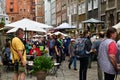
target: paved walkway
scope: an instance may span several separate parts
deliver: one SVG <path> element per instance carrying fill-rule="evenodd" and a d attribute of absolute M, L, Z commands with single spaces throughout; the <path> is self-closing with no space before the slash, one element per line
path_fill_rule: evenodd
<path fill-rule="evenodd" d="M 65 61 L 62 65 L 60 70 L 58 70 L 57 78 L 56 76 L 47 76 L 46 80 L 79 80 L 79 71 L 78 70 L 76 71 L 72 69 L 70 71 L 68 68 L 68 61 Z M 88 69 L 87 78 L 87 80 L 98 80 L 97 77 L 97 67 L 96 62 L 93 62 L 92 64 L 92 68 L 90 69 Z M 2 73 L 1 77 L 2 75 L 2 79 L 0 79 L 1 80 L 12 80 L 13 73 L 11 72 L 4 72 L 4 74 Z M 36 80 L 36 77 L 32 76 L 33 77 L 27 76 L 25 80 Z M 78 66 L 77 64 L 77 69 L 79 69 L 79 61 L 77 62 Z M 120 78 L 118 79 L 116 80 L 119 80 Z"/>

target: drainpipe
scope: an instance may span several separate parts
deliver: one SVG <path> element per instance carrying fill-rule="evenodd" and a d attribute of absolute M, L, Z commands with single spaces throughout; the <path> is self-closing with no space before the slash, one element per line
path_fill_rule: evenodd
<path fill-rule="evenodd" d="M 86 19 L 88 19 L 88 0 L 86 0 Z"/>
<path fill-rule="evenodd" d="M 98 0 L 98 19 L 101 20 L 101 0 Z"/>

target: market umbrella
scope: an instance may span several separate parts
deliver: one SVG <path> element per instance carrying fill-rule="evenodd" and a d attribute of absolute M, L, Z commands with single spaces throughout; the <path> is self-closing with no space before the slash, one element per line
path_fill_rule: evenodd
<path fill-rule="evenodd" d="M 81 22 L 84 23 L 94 23 L 99 24 L 100 23 L 104 23 L 104 21 L 97 20 L 97 19 L 92 18 L 84 21 Z"/>
<path fill-rule="evenodd" d="M 70 24 L 66 23 L 62 23 L 62 24 L 56 27 L 55 29 L 65 29 L 76 28 L 75 26 L 71 26 Z"/>
<path fill-rule="evenodd" d="M 118 29 L 117 30 L 117 32 L 120 32 L 120 21 L 119 23 L 111 27 Z"/>
<path fill-rule="evenodd" d="M 29 26 L 28 28 L 23 27 L 16 27 L 11 29 L 6 32 L 7 33 L 12 33 L 17 31 L 19 29 L 17 28 L 21 28 L 26 31 L 30 31 L 41 32 L 46 33 L 46 30 L 43 29 L 39 27 L 33 27 Z"/>
<path fill-rule="evenodd" d="M 34 21 L 26 18 L 23 19 L 18 21 L 8 24 L 5 25 L 5 28 L 9 28 L 18 27 L 23 27 L 28 28 L 32 26 L 33 27 L 47 28 L 53 28 L 53 27 L 45 24 Z"/>
<path fill-rule="evenodd" d="M 68 36 L 68 35 L 58 31 L 54 33 L 52 33 L 56 35 L 61 34 L 64 36 Z"/>

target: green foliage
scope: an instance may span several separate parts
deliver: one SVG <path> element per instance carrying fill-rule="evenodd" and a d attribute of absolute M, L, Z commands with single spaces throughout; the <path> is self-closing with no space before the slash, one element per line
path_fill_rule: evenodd
<path fill-rule="evenodd" d="M 52 68 L 54 64 L 50 57 L 40 56 L 41 57 L 36 57 L 34 60 L 34 64 L 33 62 L 34 65 L 32 70 L 31 73 L 36 73 L 36 72 L 41 70 L 42 71 L 46 71 L 46 72 Z"/>
<path fill-rule="evenodd" d="M 5 20 L 2 18 L 0 22 L 0 27 L 4 27 L 5 23 Z"/>

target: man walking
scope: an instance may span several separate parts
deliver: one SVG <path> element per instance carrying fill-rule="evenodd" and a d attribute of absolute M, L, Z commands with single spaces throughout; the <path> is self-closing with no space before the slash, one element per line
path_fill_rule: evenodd
<path fill-rule="evenodd" d="M 56 61 L 57 63 L 61 63 L 63 60 L 64 56 L 63 47 L 64 49 L 62 39 L 63 39 L 63 35 L 61 33 L 60 35 L 59 33 L 58 38 L 55 43 L 55 47 L 56 57 Z"/>
<path fill-rule="evenodd" d="M 24 35 L 24 33 L 23 29 L 19 28 L 16 32 L 16 34 L 17 36 L 12 39 L 10 47 L 11 48 L 12 56 L 12 61 L 14 64 L 14 75 L 13 80 L 18 80 L 19 77 L 19 80 L 25 80 L 25 76 L 26 64 L 26 54 L 25 47 L 23 43 L 22 39 Z"/>
<path fill-rule="evenodd" d="M 98 51 L 100 43 L 103 41 L 105 33 L 104 35 L 104 32 L 101 31 L 99 34 L 99 39 L 95 40 L 92 45 L 92 49 L 91 47 L 92 52 L 96 53 L 96 55 L 98 55 Z M 101 71 L 98 63 L 97 61 L 98 73 L 98 80 L 103 80 L 102 71 Z"/>

